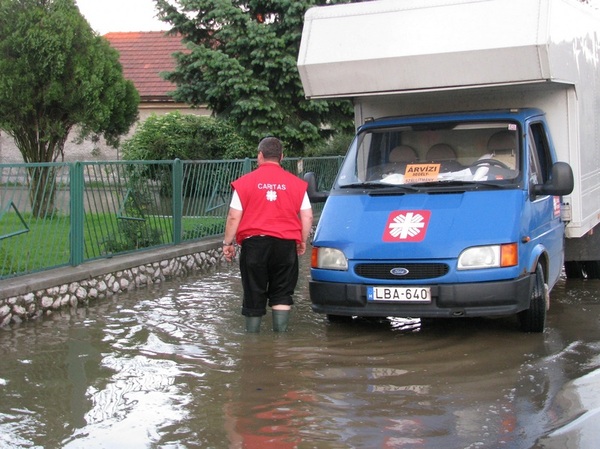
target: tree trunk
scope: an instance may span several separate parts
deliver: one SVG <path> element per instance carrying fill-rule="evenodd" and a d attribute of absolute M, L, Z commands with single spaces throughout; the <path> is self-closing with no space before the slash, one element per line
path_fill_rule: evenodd
<path fill-rule="evenodd" d="M 56 168 L 51 166 L 39 166 L 28 168 L 29 182 L 29 197 L 33 216 L 37 218 L 44 218 L 51 215 L 54 211 L 55 199 L 55 190 Z"/>
<path fill-rule="evenodd" d="M 54 162 L 63 154 L 64 144 L 71 127 L 66 126 L 56 133 L 43 133 L 38 126 L 24 127 L 11 133 L 26 163 L 47 163 Z M 53 213 L 55 204 L 55 185 L 57 168 L 48 164 L 28 168 L 29 196 L 33 216 L 37 218 L 43 218 Z M 50 134 L 50 139 L 45 135 Z"/>

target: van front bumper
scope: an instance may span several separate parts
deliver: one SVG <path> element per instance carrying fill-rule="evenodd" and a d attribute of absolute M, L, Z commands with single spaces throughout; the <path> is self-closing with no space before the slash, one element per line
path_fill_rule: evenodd
<path fill-rule="evenodd" d="M 402 317 L 451 317 L 512 315 L 529 308 L 532 285 L 534 278 L 531 274 L 514 280 L 479 283 L 430 285 L 432 298 L 431 302 L 425 303 L 390 302 L 384 301 L 379 302 L 367 301 L 366 285 L 316 281 L 312 280 L 308 283 L 313 312 L 331 315 L 377 317 L 387 316 Z"/>

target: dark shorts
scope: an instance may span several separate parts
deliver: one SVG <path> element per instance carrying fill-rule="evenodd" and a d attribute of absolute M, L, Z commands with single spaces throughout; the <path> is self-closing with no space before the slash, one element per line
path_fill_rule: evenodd
<path fill-rule="evenodd" d="M 298 258 L 295 240 L 285 240 L 267 236 L 258 236 L 245 239 L 242 243 L 240 257 L 240 270 L 244 295 L 243 299 L 242 314 L 246 316 L 262 316 L 266 314 L 266 306 L 283 305 L 293 305 L 292 296 L 298 280 Z"/>

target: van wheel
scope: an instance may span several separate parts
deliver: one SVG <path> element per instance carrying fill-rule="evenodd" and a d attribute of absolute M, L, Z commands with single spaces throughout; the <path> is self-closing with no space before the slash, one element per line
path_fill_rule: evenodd
<path fill-rule="evenodd" d="M 540 333 L 544 331 L 546 319 L 548 296 L 548 288 L 545 282 L 543 270 L 541 265 L 539 262 L 536 268 L 534 284 L 530 296 L 530 304 L 529 309 L 522 311 L 518 315 L 522 331 L 532 333 Z"/>
<path fill-rule="evenodd" d="M 600 261 L 587 261 L 585 262 L 584 263 L 585 270 L 587 277 L 587 279 L 600 279 Z"/>
<path fill-rule="evenodd" d="M 352 316 L 348 316 L 332 315 L 328 314 L 327 317 L 328 321 L 332 323 L 348 323 L 352 321 Z"/>
<path fill-rule="evenodd" d="M 564 263 L 565 273 L 567 279 L 584 279 L 583 264 L 584 263 L 576 261 L 568 261 Z"/>

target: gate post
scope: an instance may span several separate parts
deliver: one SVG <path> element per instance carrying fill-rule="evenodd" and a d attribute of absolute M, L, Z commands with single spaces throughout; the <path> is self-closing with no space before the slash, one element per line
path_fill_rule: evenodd
<path fill-rule="evenodd" d="M 84 206 L 83 202 L 84 194 L 84 182 L 83 167 L 81 162 L 76 162 L 69 165 L 70 175 L 70 181 L 69 185 L 70 195 L 70 265 L 75 266 L 82 264 L 84 259 Z"/>
<path fill-rule="evenodd" d="M 183 197 L 183 190 L 182 186 L 183 182 L 183 164 L 180 159 L 176 158 L 173 162 L 172 194 L 173 196 L 172 200 L 173 208 L 172 212 L 173 216 L 173 243 L 177 244 L 181 243 L 182 235 L 182 225 L 183 203 L 182 205 Z"/>

